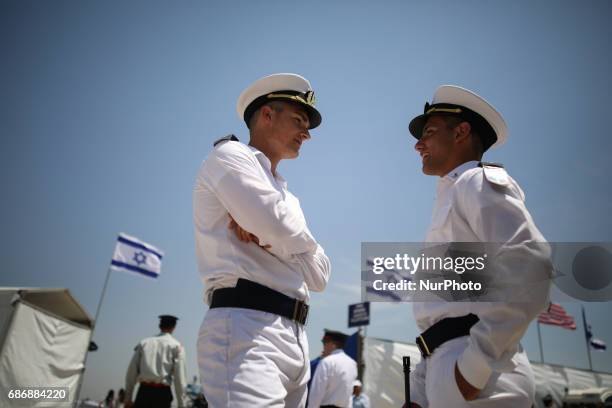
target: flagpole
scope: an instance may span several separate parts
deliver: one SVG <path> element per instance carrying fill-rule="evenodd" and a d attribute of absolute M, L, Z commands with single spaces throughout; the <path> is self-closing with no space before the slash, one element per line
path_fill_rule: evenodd
<path fill-rule="evenodd" d="M 76 408 L 80 397 L 80 394 L 85 372 L 87 359 L 89 354 L 89 349 L 97 323 L 103 300 L 104 299 L 110 276 L 112 270 L 109 266 L 106 276 L 105 281 L 97 308 L 96 312 L 87 343 L 87 347 L 83 361 L 83 370 L 78 382 L 76 394 L 75 393 L 74 407 Z"/>
<path fill-rule="evenodd" d="M 92 335 L 93 337 L 93 332 L 97 324 L 98 318 L 103 300 L 105 296 L 105 294 L 110 276 L 111 270 L 110 266 L 107 272 L 105 281 L 100 299 L 97 308 L 92 329 Z"/>
<path fill-rule="evenodd" d="M 588 358 L 590 371 L 593 371 L 592 363 L 590 346 L 589 341 L 590 340 L 588 335 L 586 334 L 588 333 L 586 320 L 585 313 L 583 305 L 581 305 L 581 306 L 583 321 L 586 345 Z"/>
<path fill-rule="evenodd" d="M 537 328 L 539 344 L 539 349 L 540 353 L 541 363 L 544 364 L 543 349 L 541 335 L 540 324 L 538 320 L 537 324 Z"/>
<path fill-rule="evenodd" d="M 164 252 L 154 247 L 126 234 L 120 233 L 112 256 L 111 265 L 132 272 L 136 272 L 151 277 L 157 277 L 161 270 L 161 260 Z M 111 272 L 115 267 L 109 266 L 102 291 L 96 311 L 95 317 L 91 325 L 87 347 L 83 361 L 83 369 L 77 385 L 76 395 L 74 405 L 76 407 L 80 393 L 86 367 L 89 349 L 98 320 L 110 277 Z M 146 252 L 154 255 L 154 260 L 149 264 L 144 252 Z M 145 264 L 144 268 L 141 264 Z"/>

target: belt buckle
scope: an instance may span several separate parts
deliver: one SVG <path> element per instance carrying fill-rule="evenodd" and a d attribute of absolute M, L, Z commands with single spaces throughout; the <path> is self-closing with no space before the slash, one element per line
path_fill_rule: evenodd
<path fill-rule="evenodd" d="M 429 349 L 422 335 L 421 335 L 416 338 L 416 343 L 420 351 L 423 358 L 427 358 L 427 357 L 431 356 L 430 350 Z"/>
<path fill-rule="evenodd" d="M 306 323 L 309 309 L 309 307 L 305 302 L 296 300 L 294 304 L 294 308 L 293 315 L 292 319 L 297 322 L 303 325 L 307 324 Z"/>

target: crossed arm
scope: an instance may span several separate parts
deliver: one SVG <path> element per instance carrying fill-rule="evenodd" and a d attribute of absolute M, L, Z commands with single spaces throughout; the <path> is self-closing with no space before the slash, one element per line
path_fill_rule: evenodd
<path fill-rule="evenodd" d="M 228 213 L 228 228 L 232 230 L 241 241 L 255 244 L 287 263 L 297 264 L 302 271 L 304 280 L 311 291 L 320 291 L 324 289 L 329 278 L 330 270 L 329 260 L 308 229 L 299 205 L 292 201 L 287 201 L 285 194 L 274 187 L 271 180 L 263 173 L 261 165 L 246 146 L 236 143 L 226 143 L 212 153 L 207 160 L 204 169 L 205 178 L 219 200 Z"/>

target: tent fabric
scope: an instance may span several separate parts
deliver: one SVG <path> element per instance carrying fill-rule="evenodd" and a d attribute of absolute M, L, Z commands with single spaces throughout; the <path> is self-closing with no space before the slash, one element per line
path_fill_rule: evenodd
<path fill-rule="evenodd" d="M 74 401 L 79 381 L 84 369 L 84 359 L 88 348 L 92 323 L 91 319 L 88 315 L 66 289 L 42 289 L 0 288 L 0 367 L 0 407 L 36 407 L 71 406 L 70 402 L 61 401 L 47 402 L 20 399 L 8 399 L 8 390 L 38 387 L 66 387 L 68 391 L 68 401 Z"/>
<path fill-rule="evenodd" d="M 542 407 L 541 399 L 549 393 L 560 407 L 565 391 L 566 386 L 570 390 L 576 390 L 605 387 L 612 388 L 612 374 L 608 373 L 593 372 L 579 369 L 555 365 L 531 363 L 536 380 L 536 402 Z"/>
<path fill-rule="evenodd" d="M 364 350 L 365 370 L 363 380 L 363 392 L 370 398 L 371 406 L 384 408 L 402 406 L 404 399 L 404 376 L 402 362 L 402 356 L 410 356 L 412 369 L 421 359 L 420 353 L 416 345 L 367 337 L 364 340 Z M 558 406 L 561 406 L 566 387 L 572 390 L 584 389 L 598 387 L 612 387 L 612 374 L 595 372 L 555 365 L 532 363 L 536 384 L 536 407 L 543 407 L 542 398 L 548 394 L 552 396 Z"/>
<path fill-rule="evenodd" d="M 0 350 L 2 349 L 2 345 L 4 341 L 11 319 L 13 312 L 14 306 L 13 308 L 12 302 L 15 296 L 15 291 L 4 291 L 0 290 Z"/>
<path fill-rule="evenodd" d="M 395 408 L 401 407 L 404 402 L 404 377 L 402 361 L 402 356 L 410 356 L 412 368 L 420 361 L 420 352 L 415 345 L 365 337 L 364 342 L 363 358 L 365 362 L 365 369 L 362 381 L 363 385 L 362 392 L 368 396 L 372 407 L 391 407 Z"/>
<path fill-rule="evenodd" d="M 92 323 L 92 319 L 76 300 L 72 296 L 68 290 L 64 288 L 0 288 L 0 298 L 5 295 L 17 296 L 22 300 L 30 304 L 38 307 L 48 312 L 79 324 L 91 327 Z M 5 301 L 1 300 L 3 306 Z"/>
<path fill-rule="evenodd" d="M 74 400 L 76 390 L 79 377 L 83 369 L 83 361 L 89 339 L 89 330 L 72 324 L 56 317 L 46 314 L 38 309 L 24 303 L 18 303 L 15 309 L 13 319 L 9 329 L 0 358 L 0 383 L 5 390 L 29 387 L 67 387 L 70 392 L 70 400 Z M 17 400 L 7 400 L 7 392 L 3 392 L 0 396 L 0 406 L 17 406 Z M 33 405 L 32 401 L 21 401 L 24 406 L 52 406 L 47 403 Z"/>

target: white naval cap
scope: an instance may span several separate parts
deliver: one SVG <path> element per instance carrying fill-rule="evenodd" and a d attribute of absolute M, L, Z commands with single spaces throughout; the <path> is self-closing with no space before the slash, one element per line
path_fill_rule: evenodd
<path fill-rule="evenodd" d="M 420 139 L 424 125 L 430 116 L 435 115 L 457 116 L 469 122 L 482 139 L 484 151 L 491 147 L 497 147 L 503 144 L 508 136 L 508 128 L 502 115 L 486 100 L 470 90 L 454 85 L 442 85 L 435 91 L 431 104 L 426 102 L 423 114 L 416 117 L 410 122 L 409 129 L 414 138 Z"/>
<path fill-rule="evenodd" d="M 357 386 L 358 387 L 362 387 L 362 385 L 361 381 L 357 379 L 357 381 L 356 379 L 353 383 L 353 387 Z"/>
<path fill-rule="evenodd" d="M 256 110 L 268 101 L 277 100 L 282 100 L 299 104 L 305 108 L 309 117 L 310 125 L 310 129 L 318 127 L 322 119 L 320 114 L 315 107 L 315 96 L 309 81 L 303 77 L 299 75 L 291 73 L 278 73 L 261 78 L 253 83 L 242 92 L 237 101 L 237 110 L 238 116 L 248 124 L 251 117 Z"/>

